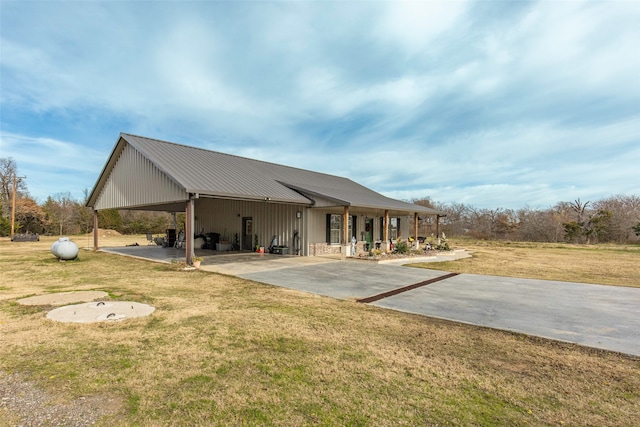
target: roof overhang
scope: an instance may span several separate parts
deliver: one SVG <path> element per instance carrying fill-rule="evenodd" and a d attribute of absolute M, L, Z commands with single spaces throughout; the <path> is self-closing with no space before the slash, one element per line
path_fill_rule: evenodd
<path fill-rule="evenodd" d="M 350 202 L 333 197 L 329 195 L 320 193 L 321 192 L 311 190 L 298 186 L 284 182 L 278 181 L 280 184 L 285 186 L 299 193 L 312 201 L 312 204 L 315 204 L 315 199 L 320 198 L 334 203 L 338 206 L 349 206 L 352 204 Z"/>

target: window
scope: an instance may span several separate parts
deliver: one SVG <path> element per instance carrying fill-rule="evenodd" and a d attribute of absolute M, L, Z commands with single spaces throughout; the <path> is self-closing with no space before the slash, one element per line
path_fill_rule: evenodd
<path fill-rule="evenodd" d="M 343 215 L 337 214 L 327 214 L 327 231 L 326 229 L 327 236 L 326 241 L 330 244 L 342 244 L 343 228 Z M 358 240 L 357 231 L 357 216 L 350 215 L 348 221 L 348 230 L 348 242 L 344 243 L 350 243 L 353 236 L 355 236 Z"/>
<path fill-rule="evenodd" d="M 390 224 L 389 225 L 389 239 L 394 240 L 398 238 L 399 227 L 400 219 L 396 217 L 391 217 L 389 220 Z"/>
<path fill-rule="evenodd" d="M 390 218 L 389 219 L 389 239 L 394 240 L 398 238 L 398 218 L 394 217 Z"/>
<path fill-rule="evenodd" d="M 396 240 L 400 231 L 400 217 L 389 217 L 388 238 L 390 240 Z M 384 239 L 384 217 L 380 217 L 380 240 Z"/>
<path fill-rule="evenodd" d="M 327 214 L 327 243 L 332 244 L 341 244 L 342 228 L 342 215 L 336 214 Z"/>

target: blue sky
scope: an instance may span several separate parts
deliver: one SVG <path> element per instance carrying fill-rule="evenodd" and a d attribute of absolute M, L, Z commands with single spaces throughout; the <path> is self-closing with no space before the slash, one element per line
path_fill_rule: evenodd
<path fill-rule="evenodd" d="M 594 200 L 618 194 L 640 195 L 640 1 L 498 1 L 392 2 L 370 1 L 281 2 L 25 1 L 0 1 L 0 157 L 14 157 L 33 197 L 43 202 L 48 195 L 69 192 L 81 199 L 84 190 L 92 188 L 121 131 L 347 177 L 393 198 L 406 199 L 428 197 L 443 203 L 460 202 L 482 208 L 547 208 L 559 201 Z"/>

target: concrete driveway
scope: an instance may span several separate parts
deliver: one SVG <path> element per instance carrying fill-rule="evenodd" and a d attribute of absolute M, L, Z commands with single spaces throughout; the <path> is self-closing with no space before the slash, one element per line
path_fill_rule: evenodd
<path fill-rule="evenodd" d="M 229 274 L 263 283 L 341 299 L 363 299 L 424 282 L 431 283 L 376 300 L 368 304 L 385 308 L 548 338 L 632 355 L 640 356 L 640 288 L 634 288 L 466 274 L 457 275 L 440 280 L 447 272 L 362 261 L 343 261 L 318 257 L 294 257 L 247 254 L 206 256 L 202 269 L 225 274 Z M 139 247 L 135 248 L 109 248 L 110 252 L 167 262 L 181 255 L 164 249 Z"/>
<path fill-rule="evenodd" d="M 640 289 L 599 285 L 466 274 L 460 274 L 369 303 L 379 307 L 538 336 L 633 355 L 640 357 Z M 342 299 L 362 299 L 407 286 L 444 276 L 446 272 L 393 265 L 371 264 L 364 262 L 336 261 L 271 270 L 238 273 L 239 277 L 269 284 Z"/>

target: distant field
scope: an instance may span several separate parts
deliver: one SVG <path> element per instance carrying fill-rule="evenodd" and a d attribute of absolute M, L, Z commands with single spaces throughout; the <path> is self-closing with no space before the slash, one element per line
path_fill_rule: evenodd
<path fill-rule="evenodd" d="M 112 414 L 100 420 L 101 426 L 230 425 L 343 425 L 354 426 L 583 425 L 616 426 L 633 425 L 640 402 L 640 360 L 604 351 L 386 310 L 349 301 L 340 301 L 212 273 L 179 271 L 177 267 L 81 249 L 79 261 L 58 262 L 48 251 L 55 238 L 45 238 L 39 243 L 13 243 L 0 238 L 0 391 L 8 373 L 33 382 L 59 404 L 109 398 Z M 458 264 L 468 270 L 509 258 L 504 267 L 486 267 L 492 275 L 498 271 L 526 273 L 524 264 L 565 257 L 563 269 L 574 270 L 570 279 L 554 275 L 552 269 L 539 267 L 555 279 L 602 282 L 601 276 L 570 266 L 571 253 L 575 263 L 591 263 L 603 258 L 615 259 L 615 254 L 637 265 L 638 248 L 545 248 L 534 245 L 455 242 L 474 251 L 475 259 L 450 263 L 449 270 Z M 128 300 L 151 304 L 158 309 L 150 316 L 117 323 L 59 324 L 43 318 L 50 307 L 29 307 L 16 304 L 18 297 L 71 290 L 105 290 L 113 300 Z M 144 236 L 101 237 L 101 245 L 147 244 Z M 0 424 L 18 424 L 17 414 L 0 407 Z M 613 276 L 638 284 L 630 266 L 626 273 L 613 271 L 602 276 Z M 81 247 L 93 242 L 86 235 L 73 238 Z"/>
<path fill-rule="evenodd" d="M 451 262 L 413 264 L 411 266 L 455 272 L 542 279 L 635 287 L 640 287 L 640 245 L 586 245 L 519 242 L 505 242 L 453 239 L 449 242 L 456 248 L 466 248 L 474 257 Z"/>

